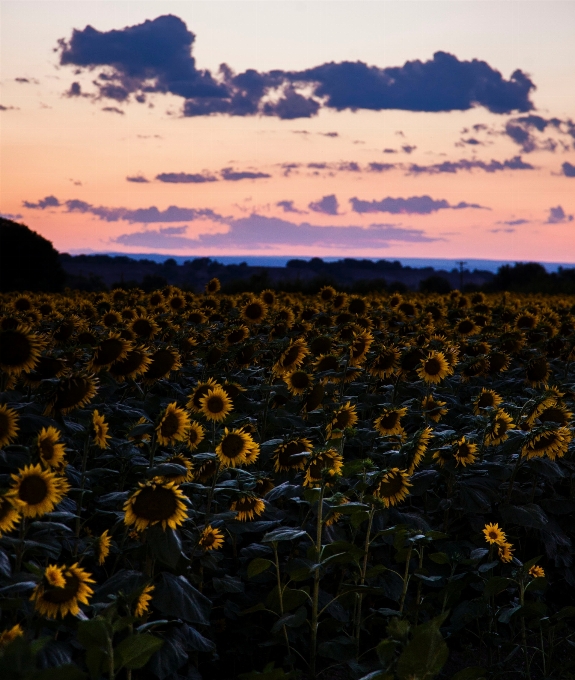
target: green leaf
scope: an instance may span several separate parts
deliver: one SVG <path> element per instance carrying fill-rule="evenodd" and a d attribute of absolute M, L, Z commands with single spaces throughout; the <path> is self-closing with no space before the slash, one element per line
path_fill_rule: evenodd
<path fill-rule="evenodd" d="M 184 576 L 177 576 L 163 571 L 161 583 L 156 586 L 152 602 L 154 606 L 165 615 L 180 618 L 190 623 L 209 625 L 209 620 L 211 608 L 211 601 L 190 584 Z"/>
<path fill-rule="evenodd" d="M 154 653 L 160 649 L 163 644 L 163 640 L 148 633 L 142 634 L 135 634 L 126 638 L 115 648 L 114 652 L 115 666 L 116 670 L 124 668 L 133 670 L 143 668 Z"/>
<path fill-rule="evenodd" d="M 411 640 L 405 648 L 398 660 L 396 672 L 399 680 L 430 680 L 438 674 L 446 662 L 449 655 L 449 650 L 438 628 L 430 625 L 420 632 L 416 632 Z"/>
<path fill-rule="evenodd" d="M 384 639 L 377 645 L 376 650 L 377 655 L 380 662 L 383 666 L 387 667 L 392 661 L 394 657 L 396 646 L 397 648 L 397 642 L 393 640 L 389 639 Z"/>
<path fill-rule="evenodd" d="M 434 563 L 439 564 L 448 564 L 450 560 L 449 561 L 449 557 L 446 553 L 440 552 L 436 552 L 438 553 L 433 553 L 429 555 L 429 557 Z"/>
<path fill-rule="evenodd" d="M 547 587 L 548 583 L 546 577 L 537 577 L 527 584 L 524 591 L 535 592 L 543 592 Z"/>
<path fill-rule="evenodd" d="M 101 615 L 94 618 L 94 619 L 80 622 L 78 626 L 78 641 L 87 649 L 98 649 L 106 651 L 108 647 L 108 641 L 112 635 L 112 631 L 107 621 Z"/>
<path fill-rule="evenodd" d="M 263 558 L 254 558 L 249 564 L 247 568 L 247 574 L 248 578 L 252 578 L 265 571 L 270 567 L 273 566 L 273 562 L 267 559 Z"/>
<path fill-rule="evenodd" d="M 455 674 L 450 680 L 481 680 L 486 677 L 486 672 L 485 668 L 477 666 L 469 667 L 462 670 Z"/>
<path fill-rule="evenodd" d="M 278 542 L 280 541 L 293 540 L 307 535 L 306 531 L 300 529 L 282 528 L 277 529 L 265 534 L 262 540 L 263 543 Z"/>
<path fill-rule="evenodd" d="M 504 591 L 512 581 L 508 578 L 497 576 L 495 576 L 490 578 L 487 582 L 483 591 L 484 596 L 488 596 L 487 597 L 496 595 Z"/>

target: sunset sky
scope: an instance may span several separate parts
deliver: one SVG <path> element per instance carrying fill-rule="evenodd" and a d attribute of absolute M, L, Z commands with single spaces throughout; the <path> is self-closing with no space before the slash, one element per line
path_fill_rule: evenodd
<path fill-rule="evenodd" d="M 384 258 L 477 258 L 575 263 L 575 2 L 547 0 L 469 1 L 404 0 L 346 1 L 105 1 L 1 0 L 0 139 L 0 213 L 24 223 L 51 240 L 60 251 L 155 253 L 196 256 L 235 255 L 344 256 Z"/>

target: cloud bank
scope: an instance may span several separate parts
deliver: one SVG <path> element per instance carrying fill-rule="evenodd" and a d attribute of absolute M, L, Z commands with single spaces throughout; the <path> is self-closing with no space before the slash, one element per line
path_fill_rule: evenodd
<path fill-rule="evenodd" d="M 359 199 L 355 197 L 350 199 L 352 211 L 360 214 L 367 213 L 383 212 L 393 214 L 416 214 L 425 215 L 445 209 L 451 209 L 456 210 L 469 208 L 480 209 L 490 209 L 480 205 L 464 202 L 460 202 L 455 205 L 451 205 L 446 199 L 435 200 L 425 194 L 424 196 L 404 198 L 396 198 L 388 197 L 379 201 L 375 200 L 368 201 Z"/>

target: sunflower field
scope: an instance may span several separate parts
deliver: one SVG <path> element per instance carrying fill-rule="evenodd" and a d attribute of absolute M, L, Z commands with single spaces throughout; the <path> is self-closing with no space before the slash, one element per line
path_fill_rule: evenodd
<path fill-rule="evenodd" d="M 223 295 L 215 278 L 201 295 L 167 287 L 153 293 L 118 289 L 108 293 L 6 294 L 0 296 L 0 670 L 3 680 L 157 679 L 224 680 L 408 680 L 504 678 L 575 678 L 575 472 L 572 411 L 575 406 L 575 298 L 481 293 L 347 295 L 325 286 L 318 295 L 278 293 Z"/>

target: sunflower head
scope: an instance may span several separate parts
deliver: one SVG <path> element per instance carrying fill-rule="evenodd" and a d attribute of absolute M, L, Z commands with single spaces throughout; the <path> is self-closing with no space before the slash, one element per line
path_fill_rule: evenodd
<path fill-rule="evenodd" d="M 128 379 L 132 379 L 145 374 L 151 362 L 151 359 L 147 351 L 140 346 L 130 350 L 124 358 L 113 363 L 108 369 L 109 372 L 116 381 L 121 383 Z"/>
<path fill-rule="evenodd" d="M 107 529 L 95 540 L 95 544 L 94 546 L 96 555 L 97 555 L 99 565 L 103 565 L 110 552 L 111 542 L 111 537 Z"/>
<path fill-rule="evenodd" d="M 501 546 L 507 542 L 506 534 L 502 529 L 501 530 L 496 522 L 491 524 L 486 524 L 483 530 L 482 529 L 486 541 L 490 544 L 495 544 Z"/>
<path fill-rule="evenodd" d="M 569 444 L 574 436 L 568 427 L 545 426 L 532 431 L 527 438 L 527 442 L 522 449 L 522 455 L 528 459 L 546 456 L 552 460 L 563 457 L 567 452 Z"/>
<path fill-rule="evenodd" d="M 26 326 L 18 325 L 14 328 L 10 328 L 0 331 L 0 369 L 9 375 L 17 376 L 24 372 L 28 372 L 34 369 L 39 359 L 41 351 L 45 343 L 40 337 L 33 333 Z"/>
<path fill-rule="evenodd" d="M 400 351 L 396 347 L 390 346 L 391 347 L 381 346 L 377 351 L 376 355 L 373 361 L 368 364 L 368 371 L 373 375 L 381 379 L 387 378 L 396 372 L 399 367 Z"/>
<path fill-rule="evenodd" d="M 401 408 L 385 408 L 380 415 L 374 422 L 374 427 L 380 436 L 398 435 L 403 436 L 405 431 L 401 425 L 401 418 L 405 416 L 407 412 L 406 406 Z"/>
<path fill-rule="evenodd" d="M 190 424 L 188 432 L 187 446 L 190 451 L 194 451 L 201 443 L 205 436 L 205 428 L 199 423 L 195 421 L 190 421 Z"/>
<path fill-rule="evenodd" d="M 502 401 L 502 397 L 496 392 L 490 389 L 482 388 L 482 389 L 478 396 L 473 402 L 474 406 L 473 411 L 475 415 L 479 415 L 482 409 L 489 408 L 497 409 Z"/>
<path fill-rule="evenodd" d="M 76 617 L 80 612 L 79 604 L 88 604 L 90 597 L 94 594 L 90 584 L 95 583 L 90 574 L 81 568 L 77 562 L 69 567 L 63 567 L 56 565 L 47 565 L 42 581 L 35 588 L 30 598 L 34 603 L 34 607 L 39 614 L 50 619 L 55 619 L 59 616 L 63 618 L 69 613 Z"/>
<path fill-rule="evenodd" d="M 209 378 L 206 382 L 199 382 L 191 394 L 187 403 L 187 408 L 194 413 L 200 413 L 202 410 L 201 399 L 207 395 L 208 391 L 212 390 L 219 386 L 217 382 L 213 378 Z"/>
<path fill-rule="evenodd" d="M 21 516 L 16 499 L 7 494 L 3 495 L 0 495 L 0 536 L 10 532 L 16 527 L 20 520 Z"/>
<path fill-rule="evenodd" d="M 238 467 L 247 463 L 248 459 L 248 455 L 253 448 L 255 443 L 250 435 L 241 428 L 229 430 L 225 428 L 224 434 L 216 449 L 216 454 L 221 464 L 225 467 Z"/>
<path fill-rule="evenodd" d="M 176 371 L 181 368 L 181 364 L 179 354 L 175 349 L 169 348 L 160 348 L 152 354 L 150 363 L 146 371 L 144 378 L 144 383 L 151 384 L 159 380 L 167 378 L 172 371 Z"/>
<path fill-rule="evenodd" d="M 172 482 L 164 482 L 157 478 L 145 482 L 141 482 L 138 489 L 130 495 L 124 506 L 124 522 L 129 527 L 133 526 L 137 531 L 141 531 L 150 526 L 159 524 L 164 530 L 168 528 L 175 529 L 187 519 L 187 511 L 182 491 Z"/>
<path fill-rule="evenodd" d="M 429 384 L 438 384 L 446 377 L 453 373 L 453 369 L 442 352 L 432 350 L 427 357 L 422 359 L 419 367 L 417 371 L 418 376 L 425 382 Z"/>
<path fill-rule="evenodd" d="M 515 428 L 515 426 L 511 417 L 511 416 L 503 410 L 497 410 L 492 416 L 486 431 L 486 444 L 494 446 L 501 444 L 508 439 L 508 431 Z"/>
<path fill-rule="evenodd" d="M 254 324 L 262 322 L 266 315 L 268 310 L 267 305 L 260 299 L 254 299 L 244 305 L 241 311 L 241 315 L 244 321 L 249 324 Z"/>
<path fill-rule="evenodd" d="M 65 455 L 65 444 L 60 441 L 62 435 L 55 427 L 51 426 L 41 430 L 36 440 L 36 445 L 41 463 L 48 468 L 61 469 L 66 466 Z"/>
<path fill-rule="evenodd" d="M 86 406 L 93 398 L 97 391 L 98 383 L 91 375 L 74 374 L 60 379 L 57 387 L 55 396 L 53 400 L 46 410 L 47 413 L 58 413 L 64 415 L 76 409 Z"/>
<path fill-rule="evenodd" d="M 469 442 L 466 437 L 462 437 L 455 445 L 454 452 L 454 456 L 457 465 L 467 466 L 472 464 L 475 462 L 478 448 L 477 444 Z"/>
<path fill-rule="evenodd" d="M 295 470 L 302 470 L 305 466 L 306 461 L 311 453 L 313 446 L 309 439 L 301 438 L 289 441 L 282 444 L 275 450 L 274 457 L 274 470 L 277 472 Z"/>
<path fill-rule="evenodd" d="M 177 473 L 162 476 L 162 480 L 166 482 L 172 482 L 178 485 L 184 483 L 191 482 L 194 477 L 192 461 L 183 454 L 179 453 L 169 457 L 165 462 L 167 464 L 177 465 L 185 468 L 186 472 L 181 474 Z"/>
<path fill-rule="evenodd" d="M 20 624 L 15 624 L 12 628 L 6 629 L 0 632 L 0 650 L 8 645 L 16 639 L 23 636 L 24 632 Z"/>
<path fill-rule="evenodd" d="M 159 444 L 163 446 L 167 446 L 186 439 L 190 424 L 190 419 L 187 413 L 181 408 L 177 406 L 176 402 L 172 402 L 166 408 L 162 414 L 156 428 L 156 434 Z"/>
<path fill-rule="evenodd" d="M 303 394 L 313 386 L 313 378 L 306 372 L 302 370 L 296 370 L 289 373 L 286 373 L 282 376 L 290 392 L 295 395 L 299 395 Z"/>
<path fill-rule="evenodd" d="M 310 353 L 304 339 L 298 338 L 290 343 L 287 349 L 283 352 L 273 368 L 275 374 L 280 375 L 291 372 L 299 368 L 308 354 Z"/>
<path fill-rule="evenodd" d="M 373 495 L 381 500 L 387 508 L 397 505 L 400 502 L 409 494 L 409 487 L 412 486 L 409 480 L 409 476 L 406 470 L 401 470 L 398 468 L 392 468 L 383 474 L 377 483 L 373 491 Z"/>
<path fill-rule="evenodd" d="M 436 399 L 433 395 L 427 395 L 422 401 L 422 409 L 425 417 L 437 423 L 448 413 L 448 409 L 443 407 L 445 407 L 447 402 Z"/>
<path fill-rule="evenodd" d="M 24 517 L 40 517 L 54 509 L 62 500 L 70 488 L 66 480 L 55 473 L 44 469 L 39 464 L 25 466 L 12 476 L 13 482 L 9 495 L 14 501 L 18 509 Z"/>
<path fill-rule="evenodd" d="M 545 576 L 545 572 L 543 568 L 538 565 L 535 565 L 531 566 L 528 572 L 531 577 L 536 578 L 544 578 Z"/>
<path fill-rule="evenodd" d="M 17 437 L 19 427 L 18 423 L 19 417 L 15 410 L 4 405 L 0 405 L 0 449 L 9 444 Z"/>
<path fill-rule="evenodd" d="M 239 521 L 250 521 L 259 516 L 265 511 L 265 504 L 262 499 L 253 494 L 246 493 L 242 494 L 231 503 L 230 510 L 237 513 L 236 519 Z"/>
<path fill-rule="evenodd" d="M 218 529 L 209 525 L 204 528 L 200 535 L 198 545 L 205 550 L 216 550 L 221 548 L 224 543 L 224 534 Z"/>
<path fill-rule="evenodd" d="M 339 408 L 334 412 L 332 420 L 327 427 L 327 438 L 330 439 L 340 438 L 345 429 L 354 427 L 358 420 L 357 410 L 355 405 L 353 405 L 348 401 L 347 403 Z"/>
<path fill-rule="evenodd" d="M 309 461 L 304 480 L 304 486 L 308 487 L 312 487 L 316 486 L 322 482 L 329 486 L 335 477 L 340 474 L 343 464 L 343 457 L 334 448 L 330 448 L 314 453 Z"/>
<path fill-rule="evenodd" d="M 222 422 L 233 409 L 233 404 L 226 391 L 218 385 L 213 388 L 207 390 L 206 395 L 200 398 L 200 407 L 202 413 L 209 421 Z"/>
<path fill-rule="evenodd" d="M 141 618 L 146 615 L 149 611 L 149 606 L 152 599 L 152 594 L 155 589 L 155 585 L 147 584 L 142 590 L 137 597 L 134 604 L 134 616 L 137 618 Z"/>
<path fill-rule="evenodd" d="M 513 559 L 513 555 L 514 549 L 512 544 L 507 542 L 498 545 L 498 555 L 500 559 L 503 563 L 510 563 Z"/>
<path fill-rule="evenodd" d="M 95 410 L 92 415 L 93 442 L 99 449 L 106 449 L 108 446 L 108 439 L 112 438 L 108 433 L 109 425 L 105 420 L 104 416 Z"/>

